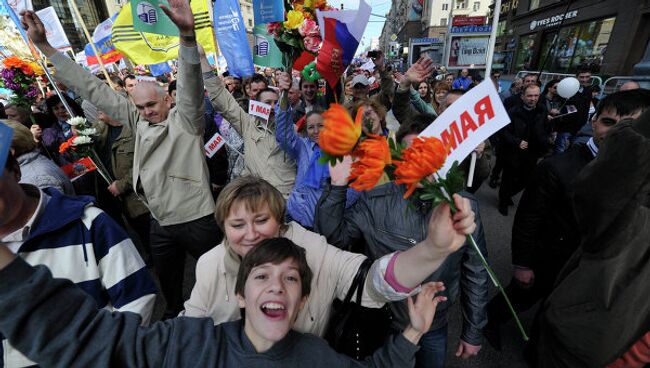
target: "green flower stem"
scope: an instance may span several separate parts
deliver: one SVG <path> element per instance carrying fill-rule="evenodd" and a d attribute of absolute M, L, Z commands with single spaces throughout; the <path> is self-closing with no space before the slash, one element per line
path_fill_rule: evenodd
<path fill-rule="evenodd" d="M 488 273 L 492 281 L 504 298 L 512 315 L 514 318 L 524 341 L 528 341 L 529 339 L 518 316 L 511 303 L 502 285 L 480 250 L 475 240 L 470 233 L 466 237 L 478 255 L 484 267 Z M 458 211 L 448 190 L 444 179 L 443 179 L 437 174 L 438 180 L 442 185 L 442 189 L 443 195 L 450 207 L 452 215 Z"/>
<path fill-rule="evenodd" d="M 93 148 L 92 147 L 89 151 L 89 155 L 91 159 L 95 164 L 100 175 L 106 181 L 109 186 L 111 185 L 113 181 L 108 171 L 99 158 L 97 154 Z"/>

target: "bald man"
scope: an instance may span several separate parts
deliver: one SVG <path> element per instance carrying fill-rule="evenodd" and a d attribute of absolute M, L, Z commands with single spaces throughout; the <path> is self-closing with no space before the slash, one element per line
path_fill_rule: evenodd
<path fill-rule="evenodd" d="M 181 311 L 183 303 L 182 290 L 185 250 L 196 258 L 221 242 L 221 233 L 213 217 L 214 203 L 209 183 L 209 172 L 205 161 L 203 144 L 204 116 L 203 84 L 194 28 L 194 19 L 188 0 L 170 0 L 168 7 L 160 6 L 179 29 L 180 37 L 177 105 L 173 109 L 170 96 L 155 83 L 139 82 L 131 94 L 132 102 L 80 67 L 48 44 L 43 24 L 32 11 L 22 12 L 22 23 L 36 46 L 51 60 L 57 71 L 57 78 L 114 119 L 121 122 L 125 128 L 135 132 L 135 145 L 132 187 L 148 207 L 153 217 L 151 224 L 151 247 L 153 260 L 167 304 L 166 317 L 173 317 Z"/>
<path fill-rule="evenodd" d="M 630 90 L 639 89 L 641 88 L 639 83 L 633 80 L 631 80 L 626 82 L 620 87 L 619 91 L 623 91 Z"/>

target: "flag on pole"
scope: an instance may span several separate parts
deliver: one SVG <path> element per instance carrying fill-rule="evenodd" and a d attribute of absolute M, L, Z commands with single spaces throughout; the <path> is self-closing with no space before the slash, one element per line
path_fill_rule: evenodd
<path fill-rule="evenodd" d="M 131 10 L 134 28 L 135 31 L 172 36 L 178 36 L 179 32 L 177 27 L 161 9 L 160 4 L 168 5 L 167 0 L 132 0 Z"/>
<path fill-rule="evenodd" d="M 92 35 L 92 39 L 95 43 L 99 42 L 103 39 L 112 35 L 112 27 L 116 18 L 117 18 L 118 13 L 115 13 L 114 15 L 100 23 L 95 29 Z"/>
<path fill-rule="evenodd" d="M 59 50 L 70 49 L 71 45 L 56 13 L 53 7 L 49 6 L 36 12 L 36 13 L 42 22 L 46 31 L 46 36 L 49 43 L 55 48 Z"/>
<path fill-rule="evenodd" d="M 120 60 L 124 56 L 118 51 L 117 51 L 110 37 L 106 37 L 95 44 L 96 49 L 100 53 L 99 57 L 104 65 Z M 99 59 L 90 44 L 86 44 L 84 50 L 88 66 L 89 65 L 99 64 Z"/>
<path fill-rule="evenodd" d="M 254 22 L 255 26 L 261 25 L 267 23 L 280 21 L 284 21 L 284 5 L 283 0 L 253 0 Z"/>
<path fill-rule="evenodd" d="M 251 51 L 248 45 L 246 30 L 244 25 L 240 7 L 238 0 L 219 0 L 214 3 L 215 32 L 220 48 L 227 62 L 230 74 L 236 77 L 246 77 L 255 73 L 254 69 Z"/>
<path fill-rule="evenodd" d="M 0 167 L 4 168 L 10 151 L 13 133 L 13 129 L 1 122 L 0 123 Z M 2 172 L 0 172 L 0 177 L 2 176 Z"/>
<path fill-rule="evenodd" d="M 133 20 L 131 10 L 131 3 L 127 3 L 121 10 L 114 22 L 112 30 L 112 39 L 116 48 L 136 64 L 156 64 L 169 60 L 178 58 L 179 37 L 141 32 L 134 31 Z M 203 47 L 206 53 L 215 52 L 213 34 L 211 29 L 212 25 L 206 0 L 191 0 L 190 3 L 195 21 L 195 29 L 197 40 Z"/>
<path fill-rule="evenodd" d="M 359 8 L 355 10 L 331 11 L 317 11 L 317 17 L 323 43 L 317 59 L 317 70 L 332 87 L 336 85 L 345 68 L 350 64 L 358 47 L 370 17 L 371 8 L 364 0 L 360 0 Z"/>
<path fill-rule="evenodd" d="M 163 63 L 153 64 L 148 66 L 152 75 L 155 77 L 156 76 L 162 75 L 173 71 L 167 62 L 161 62 Z"/>
<path fill-rule="evenodd" d="M 268 34 L 265 24 L 261 24 L 254 27 L 254 36 L 255 42 L 254 46 L 253 61 L 255 65 L 276 68 L 280 68 L 283 66 L 282 61 L 282 54 L 276 44 L 272 35 Z"/>

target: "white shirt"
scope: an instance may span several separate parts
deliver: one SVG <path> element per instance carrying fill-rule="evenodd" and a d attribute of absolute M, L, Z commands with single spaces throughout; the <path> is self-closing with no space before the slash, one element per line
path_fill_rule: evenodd
<path fill-rule="evenodd" d="M 28 221 L 22 227 L 0 239 L 0 244 L 7 246 L 9 250 L 16 254 L 24 242 L 29 236 L 33 226 L 43 213 L 46 207 L 50 197 L 37 187 L 29 184 L 20 184 L 26 194 L 30 197 L 34 197 L 38 196 L 39 201 L 36 209 Z"/>

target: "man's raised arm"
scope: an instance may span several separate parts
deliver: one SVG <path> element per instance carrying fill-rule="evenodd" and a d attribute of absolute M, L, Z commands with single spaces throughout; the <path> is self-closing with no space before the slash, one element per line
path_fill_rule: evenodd
<path fill-rule="evenodd" d="M 134 105 L 130 101 L 113 90 L 103 82 L 52 47 L 47 40 L 43 23 L 33 11 L 23 11 L 21 21 L 22 25 L 26 30 L 30 38 L 43 54 L 48 57 L 56 69 L 56 79 L 64 83 L 74 91 L 116 120 L 124 124 L 128 123 L 133 130 L 138 119 L 138 115 Z"/>

